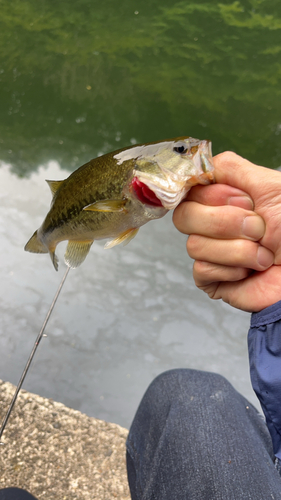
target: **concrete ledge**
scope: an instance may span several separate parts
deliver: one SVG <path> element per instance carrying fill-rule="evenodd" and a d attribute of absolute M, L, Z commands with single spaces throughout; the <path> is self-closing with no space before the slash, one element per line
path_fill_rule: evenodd
<path fill-rule="evenodd" d="M 1 440 L 6 444 L 0 447 L 0 489 L 5 487 L 16 486 L 27 490 L 39 499 L 54 500 L 94 500 L 111 500 L 116 497 L 120 500 L 130 500 L 127 482 L 125 459 L 125 442 L 128 431 L 120 426 L 92 418 L 80 413 L 61 404 L 21 390 L 15 406 Z M 15 390 L 12 384 L 0 381 L 0 417 L 2 421 Z"/>

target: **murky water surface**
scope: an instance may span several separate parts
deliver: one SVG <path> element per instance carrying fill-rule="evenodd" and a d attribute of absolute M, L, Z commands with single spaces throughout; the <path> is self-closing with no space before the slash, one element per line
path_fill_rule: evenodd
<path fill-rule="evenodd" d="M 101 242 L 95 243 L 84 264 L 70 273 L 46 331 L 48 338 L 43 338 L 24 387 L 43 396 L 53 398 L 93 416 L 128 426 L 143 393 L 153 377 L 165 370 L 177 367 L 188 367 L 220 372 L 233 382 L 236 387 L 253 400 L 249 381 L 246 342 L 246 336 L 249 320 L 249 316 L 220 303 L 213 303 L 201 292 L 196 289 L 192 280 L 192 262 L 185 252 L 185 237 L 176 231 L 169 215 L 161 220 L 152 222 L 141 229 L 137 237 L 127 246 L 104 250 Z M 20 179 L 3 166 L 0 170 L 1 201 L 1 254 L 3 258 L 1 269 L 1 378 L 17 382 L 65 268 L 63 261 L 64 244 L 59 245 L 60 269 L 56 274 L 48 255 L 23 254 L 23 243 L 41 223 L 50 199 L 49 187 L 44 182 L 44 178 L 63 179 L 65 175 L 54 162 L 46 169 L 41 169 L 28 179 Z"/>
<path fill-rule="evenodd" d="M 3 0 L 1 4 L 0 33 L 0 244 L 1 248 L 0 291 L 0 378 L 17 382 L 64 271 L 63 257 L 64 245 L 59 246 L 60 270 L 55 272 L 48 256 L 23 253 L 24 244 L 42 221 L 49 207 L 50 193 L 44 179 L 63 179 L 73 170 L 97 155 L 128 145 L 184 135 L 212 139 L 214 154 L 230 148 L 256 162 L 275 168 L 281 165 L 281 69 L 280 56 L 281 4 L 277 0 L 209 1 L 184 2 L 171 0 L 144 2 L 106 0 L 102 2 L 79 0 L 55 2 L 51 0 L 11 2 Z M 158 373 L 174 367 L 191 367 L 222 373 L 251 400 L 256 400 L 249 383 L 246 337 L 250 316 L 234 310 L 224 304 L 211 301 L 192 284 L 192 263 L 185 252 L 185 237 L 174 230 L 170 213 L 164 219 L 149 223 L 128 246 L 105 251 L 102 243 L 95 243 L 84 264 L 70 273 L 28 376 L 24 385 L 26 389 L 63 402 L 88 414 L 128 426 L 145 388 Z"/>

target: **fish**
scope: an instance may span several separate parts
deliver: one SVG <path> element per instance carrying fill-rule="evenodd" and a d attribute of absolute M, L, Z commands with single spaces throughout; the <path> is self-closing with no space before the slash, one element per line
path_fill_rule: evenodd
<path fill-rule="evenodd" d="M 107 239 L 106 250 L 122 243 L 126 244 L 135 237 L 140 227 L 151 220 L 161 218 L 170 210 L 176 208 L 193 186 L 199 184 L 205 185 L 214 182 L 214 168 L 212 160 L 212 143 L 208 140 L 201 140 L 189 137 L 177 137 L 179 138 L 144 144 L 140 144 L 117 150 L 91 160 L 76 170 L 66 180 L 47 180 L 52 194 L 51 206 L 40 228 L 36 230 L 24 247 L 25 251 L 36 253 L 49 253 L 54 267 L 58 271 L 58 259 L 55 252 L 57 245 L 63 241 L 68 241 L 64 258 L 66 265 L 76 269 L 87 257 L 94 240 Z"/>

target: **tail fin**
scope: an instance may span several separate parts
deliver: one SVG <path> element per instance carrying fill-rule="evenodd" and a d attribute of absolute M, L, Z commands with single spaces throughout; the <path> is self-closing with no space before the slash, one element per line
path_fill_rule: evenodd
<path fill-rule="evenodd" d="M 27 243 L 24 248 L 25 251 L 28 251 L 34 253 L 48 253 L 48 250 L 44 244 L 38 239 L 37 235 L 37 231 L 35 231 L 35 232 L 28 242 Z"/>

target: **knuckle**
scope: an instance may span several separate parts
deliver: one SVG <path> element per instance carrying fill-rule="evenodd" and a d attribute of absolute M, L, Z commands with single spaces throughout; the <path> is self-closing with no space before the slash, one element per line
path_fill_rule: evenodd
<path fill-rule="evenodd" d="M 200 250 L 201 245 L 200 244 L 202 240 L 202 238 L 198 235 L 190 235 L 188 238 L 186 245 L 187 251 L 187 252 L 190 257 L 195 259 L 197 257 Z"/>
<path fill-rule="evenodd" d="M 206 262 L 199 260 L 195 260 L 193 267 L 193 274 L 194 278 L 205 273 L 208 269 L 209 266 L 208 265 Z"/>
<path fill-rule="evenodd" d="M 172 218 L 173 223 L 177 229 L 181 232 L 185 233 L 185 228 L 187 221 L 188 214 L 187 213 L 187 202 L 183 202 L 174 210 Z"/>
<path fill-rule="evenodd" d="M 235 254 L 235 260 L 234 264 L 239 264 L 240 262 L 244 262 L 246 256 L 250 254 L 252 245 L 256 245 L 254 243 L 247 240 L 239 239 L 232 243 L 235 245 L 235 251 L 234 256 Z"/>
<path fill-rule="evenodd" d="M 197 286 L 197 287 L 208 295 L 210 299 L 214 300 L 218 300 L 220 298 L 217 293 L 218 287 L 219 287 L 219 283 L 214 283 L 204 286 Z"/>
<path fill-rule="evenodd" d="M 174 224 L 177 229 L 178 221 L 178 220 L 180 216 L 180 206 L 178 206 L 174 211 L 172 217 L 173 224 Z"/>
<path fill-rule="evenodd" d="M 220 297 L 217 296 L 217 291 L 218 285 L 215 285 L 217 286 L 213 286 L 210 290 L 209 288 L 209 291 L 207 291 L 209 298 L 213 300 L 218 300 Z"/>
<path fill-rule="evenodd" d="M 209 222 L 209 231 L 210 235 L 224 235 L 229 227 L 230 224 L 229 213 L 228 207 L 223 207 L 219 209 L 219 213 L 218 215 L 217 210 L 212 214 L 211 215 Z"/>

